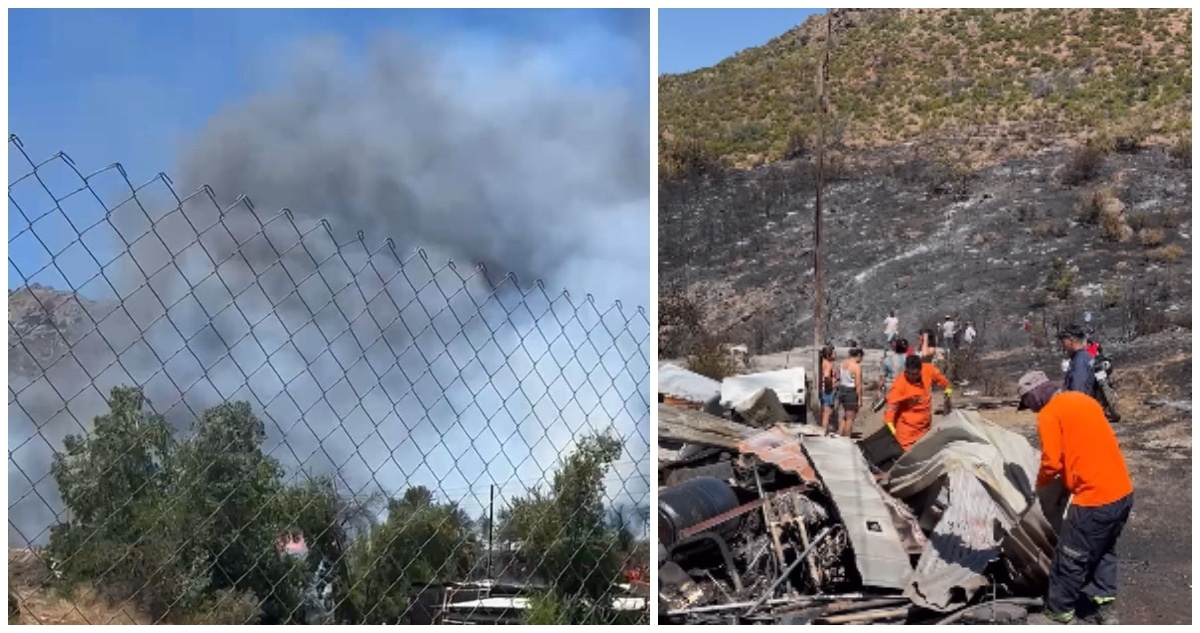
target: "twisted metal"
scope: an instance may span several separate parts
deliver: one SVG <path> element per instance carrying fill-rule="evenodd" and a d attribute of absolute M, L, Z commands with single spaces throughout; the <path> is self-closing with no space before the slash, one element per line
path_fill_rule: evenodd
<path fill-rule="evenodd" d="M 642 308 L 608 307 L 508 275 L 494 280 L 482 265 L 466 269 L 420 248 L 405 257 L 396 241 L 362 234 L 340 240 L 329 222 L 290 212 L 261 213 L 244 197 L 225 205 L 207 186 L 181 199 L 164 173 L 137 187 L 119 163 L 86 176 L 65 153 L 35 163 L 16 137 L 10 137 L 9 238 L 9 527 L 10 621 L 90 623 L 413 623 L 438 622 L 648 623 L 647 588 L 628 577 L 648 567 L 649 446 L 648 320 Z"/>

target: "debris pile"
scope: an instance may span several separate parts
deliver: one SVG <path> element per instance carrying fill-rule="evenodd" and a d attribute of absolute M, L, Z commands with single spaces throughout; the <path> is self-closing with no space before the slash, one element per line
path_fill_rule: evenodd
<path fill-rule="evenodd" d="M 800 387 L 778 396 L 762 375 L 729 379 L 722 383 L 694 381 L 695 393 L 660 400 L 658 535 L 660 622 L 681 624 L 930 623 L 941 621 L 1020 622 L 1044 592 L 1060 523 L 1069 497 L 1061 485 L 1034 491 L 1039 455 L 1024 438 L 989 422 L 974 411 L 957 410 L 935 418 L 933 429 L 905 453 L 885 428 L 862 440 L 824 436 L 818 427 L 803 423 L 803 370 L 797 370 Z M 677 368 L 669 374 L 676 383 L 687 377 Z"/>

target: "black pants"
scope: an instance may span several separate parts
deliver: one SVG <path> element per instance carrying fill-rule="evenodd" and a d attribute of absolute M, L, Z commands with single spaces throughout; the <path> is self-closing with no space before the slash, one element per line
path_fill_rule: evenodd
<path fill-rule="evenodd" d="M 1129 517 L 1133 504 L 1133 493 L 1105 506 L 1092 507 L 1070 506 L 1060 535 L 1051 569 L 1045 611 L 1054 614 L 1073 612 L 1081 593 L 1090 598 L 1116 598 L 1118 576 L 1118 561 L 1116 551 L 1116 543 Z"/>

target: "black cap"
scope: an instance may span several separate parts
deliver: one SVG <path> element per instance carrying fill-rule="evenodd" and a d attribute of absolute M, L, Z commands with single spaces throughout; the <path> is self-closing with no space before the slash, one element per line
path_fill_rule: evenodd
<path fill-rule="evenodd" d="M 1071 338 L 1077 340 L 1082 341 L 1086 339 L 1086 335 L 1084 331 L 1080 326 L 1072 324 L 1065 327 L 1059 331 L 1057 337 L 1059 341 L 1067 338 Z"/>

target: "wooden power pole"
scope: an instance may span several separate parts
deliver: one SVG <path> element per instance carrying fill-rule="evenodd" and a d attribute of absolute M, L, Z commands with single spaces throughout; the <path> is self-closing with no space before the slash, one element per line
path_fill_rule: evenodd
<path fill-rule="evenodd" d="M 827 107 L 827 100 L 825 92 L 825 83 L 831 43 L 832 9 L 827 9 L 826 17 L 827 29 L 825 48 L 822 60 L 818 67 L 816 81 L 816 93 L 818 109 L 818 136 L 816 182 L 816 197 L 814 219 L 814 310 L 813 314 L 814 326 L 814 386 L 819 395 L 821 388 L 821 362 L 820 353 L 823 346 L 823 323 L 824 291 L 822 273 L 823 255 L 821 239 L 822 211 L 824 180 L 825 118 Z M 820 414 L 819 397 L 816 415 Z"/>

